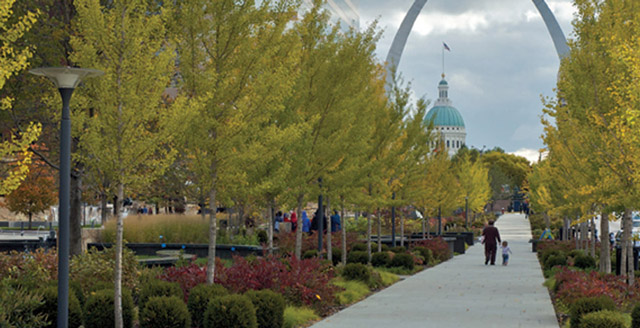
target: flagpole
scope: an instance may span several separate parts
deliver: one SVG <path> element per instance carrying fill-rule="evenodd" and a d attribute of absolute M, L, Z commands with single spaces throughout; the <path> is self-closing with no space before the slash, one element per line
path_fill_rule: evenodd
<path fill-rule="evenodd" d="M 442 75 L 444 79 L 445 70 L 444 61 L 444 43 L 442 46 Z"/>

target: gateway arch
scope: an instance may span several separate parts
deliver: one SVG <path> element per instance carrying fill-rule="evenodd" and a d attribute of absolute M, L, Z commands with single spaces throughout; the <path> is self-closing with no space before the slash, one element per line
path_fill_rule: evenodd
<path fill-rule="evenodd" d="M 428 0 L 415 0 L 401 24 L 394 38 L 390 49 L 386 59 L 387 71 L 387 84 L 386 88 L 389 89 L 392 82 L 391 69 L 398 66 L 409 35 L 417 18 L 427 1 Z M 559 60 L 568 55 L 570 50 L 567 44 L 566 38 L 559 25 L 555 17 L 544 0 L 532 0 L 541 15 L 553 41 Z"/>

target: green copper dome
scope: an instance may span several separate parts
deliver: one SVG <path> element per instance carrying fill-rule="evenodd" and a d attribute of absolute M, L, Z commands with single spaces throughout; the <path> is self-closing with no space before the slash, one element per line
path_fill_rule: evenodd
<path fill-rule="evenodd" d="M 465 127 L 463 118 L 457 109 L 451 106 L 435 106 L 431 109 L 430 109 L 426 116 L 425 121 L 433 120 L 434 126 L 454 126 Z"/>
<path fill-rule="evenodd" d="M 443 81 L 442 79 L 439 83 L 439 85 L 448 85 L 448 82 L 447 81 L 443 79 Z"/>

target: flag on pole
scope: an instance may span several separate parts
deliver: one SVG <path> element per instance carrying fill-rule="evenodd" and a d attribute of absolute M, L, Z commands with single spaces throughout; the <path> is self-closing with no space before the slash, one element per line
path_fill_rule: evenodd
<path fill-rule="evenodd" d="M 448 50 L 446 51 L 451 51 L 451 50 L 448 45 L 444 42 L 443 43 L 444 49 Z"/>

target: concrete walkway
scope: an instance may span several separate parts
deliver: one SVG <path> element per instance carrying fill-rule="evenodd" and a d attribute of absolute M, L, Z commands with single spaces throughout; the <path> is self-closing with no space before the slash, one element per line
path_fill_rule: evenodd
<path fill-rule="evenodd" d="M 484 266 L 484 246 L 478 243 L 469 248 L 466 253 L 397 283 L 390 287 L 312 326 L 317 328 L 328 327 L 364 327 L 368 328 L 383 327 L 436 327 L 441 328 L 452 327 L 456 328 L 467 327 L 475 328 L 490 327 L 526 327 L 530 328 L 545 327 L 559 327 L 548 292 L 542 284 L 544 280 L 540 267 L 535 255 L 531 251 L 529 222 L 521 214 L 505 214 L 496 223 L 503 240 L 508 241 L 513 253 L 510 257 L 509 265 L 505 267 L 501 265 L 501 254 L 499 254 L 495 266 Z"/>

